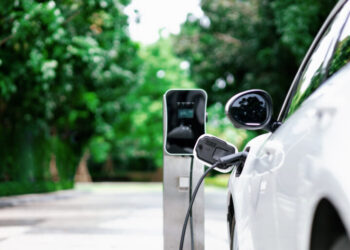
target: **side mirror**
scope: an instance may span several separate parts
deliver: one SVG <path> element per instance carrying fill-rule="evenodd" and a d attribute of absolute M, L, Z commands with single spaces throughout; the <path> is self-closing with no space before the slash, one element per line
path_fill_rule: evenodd
<path fill-rule="evenodd" d="M 226 114 L 229 119 L 236 128 L 242 128 L 250 130 L 254 130 L 263 129 L 268 131 L 272 131 L 273 124 L 272 117 L 273 111 L 272 104 L 272 100 L 270 96 L 266 91 L 255 89 L 242 92 L 232 97 L 227 103 L 225 108 Z"/>
<path fill-rule="evenodd" d="M 237 152 L 237 148 L 233 145 L 212 135 L 206 134 L 200 136 L 195 145 L 193 155 L 194 153 L 195 158 L 199 160 L 205 164 L 211 166 L 217 162 L 221 157 L 234 154 Z M 233 166 L 231 166 L 225 169 L 219 168 L 213 168 L 220 172 L 226 173 L 232 170 Z"/>

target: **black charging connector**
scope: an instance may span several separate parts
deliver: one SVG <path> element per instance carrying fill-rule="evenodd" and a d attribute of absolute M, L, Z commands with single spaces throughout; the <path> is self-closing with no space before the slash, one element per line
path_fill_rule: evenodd
<path fill-rule="evenodd" d="M 200 187 L 200 186 L 204 179 L 211 170 L 215 168 L 226 169 L 230 166 L 231 166 L 239 162 L 244 162 L 247 157 L 248 153 L 249 152 L 239 152 L 241 153 L 232 154 L 224 156 L 218 159 L 212 166 L 208 168 L 200 178 L 194 190 L 185 218 L 182 230 L 180 244 L 179 250 L 183 250 L 184 241 L 186 230 L 186 229 L 188 222 L 192 209 L 195 199 L 197 193 Z"/>
<path fill-rule="evenodd" d="M 234 164 L 238 162 L 244 162 L 247 157 L 248 153 L 249 152 L 243 151 L 245 152 L 240 152 L 235 154 L 227 155 L 222 157 L 218 160 L 219 164 L 217 167 L 220 168 L 225 169 Z"/>

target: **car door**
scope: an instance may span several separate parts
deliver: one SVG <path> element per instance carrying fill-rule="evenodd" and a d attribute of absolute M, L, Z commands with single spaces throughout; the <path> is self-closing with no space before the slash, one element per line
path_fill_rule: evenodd
<path fill-rule="evenodd" d="M 307 197 L 302 193 L 304 184 L 300 175 L 304 173 L 303 168 L 320 154 L 320 149 L 311 145 L 320 145 L 322 141 L 322 134 L 317 128 L 320 122 L 319 117 L 314 113 L 302 106 L 325 80 L 329 61 L 333 53 L 338 38 L 349 15 L 349 3 L 339 9 L 323 28 L 313 44 L 296 77 L 285 103 L 284 112 L 286 118 L 281 126 L 273 133 L 269 137 L 257 152 L 254 160 L 248 168 L 254 169 L 255 173 L 253 177 L 255 185 L 253 192 L 256 192 L 255 203 L 250 218 L 250 230 L 254 243 L 254 249 L 263 250 L 280 249 L 289 250 L 302 249 L 300 241 L 301 233 L 298 218 L 303 215 L 302 204 Z"/>

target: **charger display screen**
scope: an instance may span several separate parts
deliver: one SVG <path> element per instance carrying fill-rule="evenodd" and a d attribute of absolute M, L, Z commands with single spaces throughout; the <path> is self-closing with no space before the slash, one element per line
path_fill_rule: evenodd
<path fill-rule="evenodd" d="M 190 119 L 194 118 L 194 110 L 192 109 L 178 109 L 178 118 L 181 119 Z"/>

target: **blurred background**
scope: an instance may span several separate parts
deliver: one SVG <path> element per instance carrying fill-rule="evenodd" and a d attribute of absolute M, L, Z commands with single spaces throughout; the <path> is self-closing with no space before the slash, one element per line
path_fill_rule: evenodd
<path fill-rule="evenodd" d="M 298 1 L 276 0 L 176 0 L 53 0 L 49 1 L 31 0 L 1 0 L 0 8 L 0 196 L 28 193 L 53 191 L 72 188 L 77 181 L 160 181 L 162 177 L 162 96 L 169 88 L 202 88 L 207 91 L 209 99 L 207 132 L 225 139 L 242 148 L 246 142 L 261 132 L 254 132 L 234 129 L 224 115 L 224 105 L 231 96 L 242 90 L 258 88 L 268 91 L 273 98 L 276 117 L 298 67 L 315 35 L 336 1 L 332 0 L 308 0 Z M 213 181 L 218 185 L 226 185 L 225 181 Z"/>

